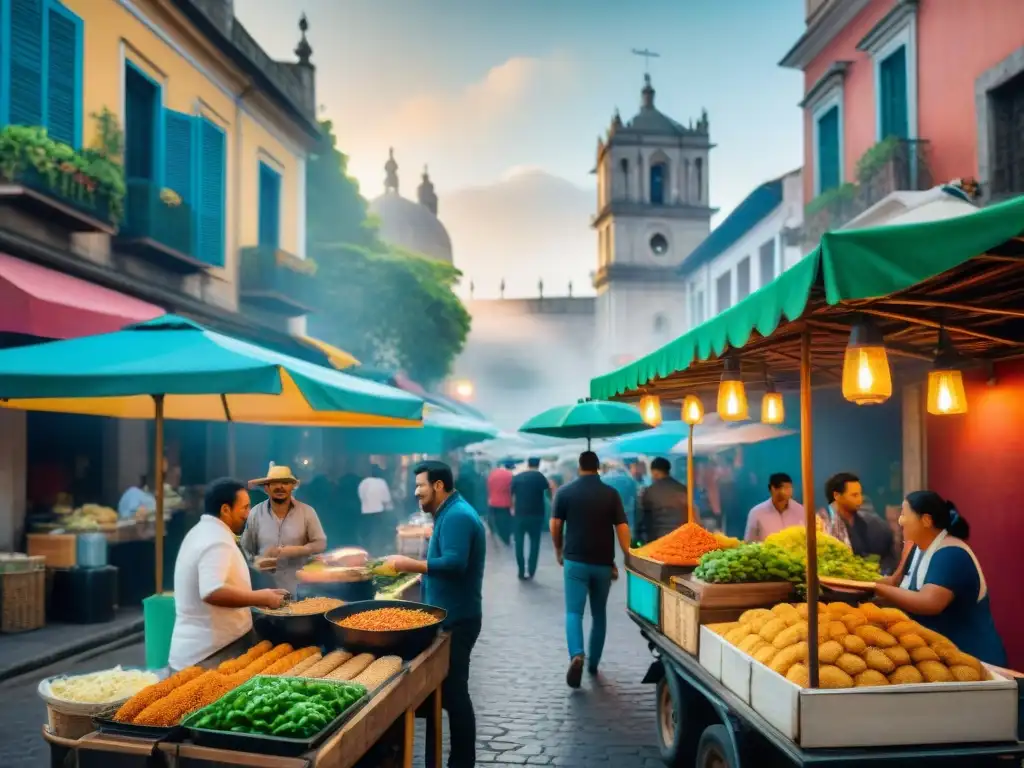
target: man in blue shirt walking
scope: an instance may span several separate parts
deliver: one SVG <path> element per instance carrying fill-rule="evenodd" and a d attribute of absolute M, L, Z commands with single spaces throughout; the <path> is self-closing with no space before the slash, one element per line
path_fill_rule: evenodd
<path fill-rule="evenodd" d="M 475 715 L 468 687 L 470 656 L 481 631 L 482 615 L 482 588 L 486 550 L 486 532 L 477 512 L 455 489 L 452 469 L 444 462 L 426 461 L 414 467 L 416 497 L 423 511 L 434 516 L 434 525 L 425 562 L 397 555 L 387 559 L 397 572 L 424 574 L 424 602 L 447 610 L 444 628 L 451 636 L 449 672 L 442 688 L 442 702 L 449 715 L 450 749 L 448 768 L 471 768 L 475 767 L 476 735 Z M 434 730 L 427 727 L 427 767 L 434 768 Z"/>

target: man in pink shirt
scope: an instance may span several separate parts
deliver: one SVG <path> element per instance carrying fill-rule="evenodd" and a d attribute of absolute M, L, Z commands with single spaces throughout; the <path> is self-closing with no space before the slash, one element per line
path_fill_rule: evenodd
<path fill-rule="evenodd" d="M 751 509 L 748 516 L 744 540 L 750 542 L 761 542 L 770 535 L 792 526 L 805 525 L 805 512 L 801 504 L 792 499 L 793 485 L 791 477 L 785 473 L 773 473 L 769 479 L 770 498 Z"/>
<path fill-rule="evenodd" d="M 505 545 L 509 545 L 511 540 L 511 526 L 512 486 L 513 474 L 508 462 L 500 463 L 489 474 L 487 480 L 487 490 L 489 513 L 489 525 L 492 536 L 496 536 Z"/>

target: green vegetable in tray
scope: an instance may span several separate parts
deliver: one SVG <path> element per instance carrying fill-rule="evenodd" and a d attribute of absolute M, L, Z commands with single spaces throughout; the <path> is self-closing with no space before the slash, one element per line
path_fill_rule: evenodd
<path fill-rule="evenodd" d="M 709 552 L 702 556 L 694 574 L 697 578 L 709 583 L 743 583 L 777 581 L 788 581 L 799 585 L 804 579 L 804 566 L 802 561 L 790 553 L 779 547 L 757 543 L 749 543 L 733 548 Z"/>
<path fill-rule="evenodd" d="M 365 686 L 348 682 L 321 682 L 297 680 L 283 677 L 259 677 L 191 717 L 188 726 L 200 729 L 267 735 L 298 739 L 308 739 L 318 733 L 367 694 Z"/>

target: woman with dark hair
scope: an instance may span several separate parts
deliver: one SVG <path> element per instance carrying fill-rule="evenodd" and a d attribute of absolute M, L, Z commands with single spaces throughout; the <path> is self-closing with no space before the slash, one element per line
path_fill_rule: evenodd
<path fill-rule="evenodd" d="M 993 665 L 1005 666 L 1007 662 L 1005 650 L 991 614 L 987 585 L 978 560 L 966 542 L 969 535 L 969 524 L 959 513 L 954 504 L 933 491 L 914 491 L 905 498 L 899 520 L 905 539 L 914 545 L 897 572 L 876 585 L 876 595 L 903 610 L 924 626 L 945 636 L 961 650 Z"/>

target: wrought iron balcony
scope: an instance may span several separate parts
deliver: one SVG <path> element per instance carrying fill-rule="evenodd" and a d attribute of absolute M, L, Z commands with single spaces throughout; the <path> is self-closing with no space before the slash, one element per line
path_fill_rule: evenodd
<path fill-rule="evenodd" d="M 928 141 L 922 140 L 911 140 L 892 137 L 878 143 L 862 156 L 857 167 L 857 183 L 848 183 L 821 194 L 806 206 L 803 231 L 803 244 L 806 249 L 814 248 L 824 233 L 838 229 L 892 193 L 899 191 L 922 191 L 931 188 L 933 184 L 927 158 Z"/>
<path fill-rule="evenodd" d="M 195 216 L 191 207 L 170 190 L 162 190 L 148 179 L 128 179 L 126 183 L 125 216 L 118 237 L 118 248 L 152 260 L 170 270 L 183 273 L 196 272 L 208 266 L 195 256 Z"/>
<path fill-rule="evenodd" d="M 304 259 L 272 246 L 256 246 L 242 248 L 239 278 L 239 296 L 242 301 L 259 307 L 272 313 L 289 317 L 296 317 L 312 312 L 317 289 L 315 279 L 316 263 L 309 259 Z"/>

